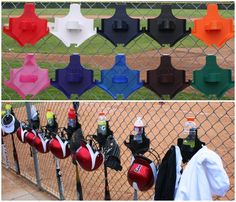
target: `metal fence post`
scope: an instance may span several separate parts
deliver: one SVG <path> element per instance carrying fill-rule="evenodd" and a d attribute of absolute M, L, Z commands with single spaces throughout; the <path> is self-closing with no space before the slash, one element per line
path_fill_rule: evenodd
<path fill-rule="evenodd" d="M 33 157 L 34 161 L 34 166 L 36 181 L 37 185 L 41 191 L 41 189 L 42 189 L 40 176 L 39 169 L 39 164 L 38 160 L 37 151 L 34 147 L 30 147 L 32 148 Z M 30 124 L 31 126 L 31 108 L 30 103 L 26 102 L 27 117 Z"/>

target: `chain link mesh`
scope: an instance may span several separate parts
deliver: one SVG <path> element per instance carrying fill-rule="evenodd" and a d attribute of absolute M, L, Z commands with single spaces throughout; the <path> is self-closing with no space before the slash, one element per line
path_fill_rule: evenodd
<path fill-rule="evenodd" d="M 119 53 L 124 53 L 127 58 L 127 63 L 132 69 L 141 70 L 141 80 L 146 80 L 146 71 L 157 68 L 160 63 L 160 56 L 164 54 L 171 54 L 173 65 L 178 69 L 182 69 L 186 70 L 187 78 L 191 80 L 193 70 L 200 69 L 205 63 L 205 58 L 207 54 L 213 54 L 217 56 L 217 61 L 220 66 L 224 68 L 231 68 L 234 72 L 234 39 L 229 40 L 220 48 L 212 47 L 208 47 L 193 36 L 191 34 L 178 42 L 174 47 L 161 46 L 147 35 L 143 34 L 135 39 L 125 47 L 120 46 L 116 47 L 102 37 L 97 34 L 86 41 L 80 47 L 76 48 L 74 46 L 66 47 L 61 41 L 51 34 L 47 35 L 34 46 L 29 46 L 21 47 L 13 40 L 5 34 L 2 34 L 2 81 L 9 78 L 9 74 L 10 68 L 20 67 L 27 53 L 34 53 L 37 61 L 40 67 L 49 69 L 49 76 L 55 80 L 55 69 L 66 67 L 69 61 L 69 55 L 80 52 L 82 64 L 86 67 L 94 70 L 95 79 L 100 79 L 100 70 L 109 68 L 113 65 L 115 55 Z M 187 27 L 193 27 L 193 20 L 202 17 L 206 14 L 206 2 L 171 2 L 175 16 L 179 18 L 187 18 Z M 111 17 L 114 13 L 114 5 L 119 3 L 97 2 L 83 2 L 81 5 L 83 15 L 88 18 L 95 20 L 94 27 L 101 27 L 101 23 L 100 19 Z M 159 15 L 160 11 L 160 5 L 166 2 L 141 2 L 137 3 L 127 3 L 128 14 L 132 17 L 141 19 L 141 27 L 147 27 L 147 18 L 153 18 Z M 44 2 L 39 2 L 34 4 L 36 5 L 36 11 L 39 16 L 45 18 L 50 22 L 54 22 L 54 17 L 63 17 L 68 13 L 70 3 Z M 2 2 L 2 23 L 7 25 L 9 17 L 18 16 L 22 13 L 23 3 L 12 2 Z M 56 88 L 50 87 L 35 97 L 36 100 L 62 100 L 67 98 Z M 79 97 L 79 99 L 108 100 L 112 99 L 112 97 L 99 88 L 95 87 Z M 174 99 L 193 99 L 197 100 L 202 99 L 215 99 L 215 97 L 207 97 L 191 87 L 189 87 L 177 95 Z M 143 87 L 138 90 L 127 98 L 131 100 L 143 99 L 148 100 L 152 99 L 156 100 L 160 98 L 151 91 Z M 220 9 L 220 14 L 228 18 L 234 18 L 234 2 L 217 2 Z M 12 90 L 2 85 L 2 98 L 5 100 L 18 100 L 22 98 Z M 222 99 L 234 99 L 234 90 L 230 89 Z M 77 95 L 73 95 L 71 99 L 77 99 Z M 31 99 L 29 95 L 26 99 Z"/>
<path fill-rule="evenodd" d="M 224 167 L 230 179 L 230 188 L 225 197 L 214 198 L 220 200 L 234 200 L 234 102 L 139 102 L 81 102 L 79 110 L 79 118 L 85 136 L 96 133 L 98 112 L 104 111 L 107 117 L 110 121 L 110 126 L 119 145 L 121 150 L 121 162 L 123 167 L 122 171 L 118 172 L 108 169 L 108 175 L 111 198 L 114 200 L 132 200 L 134 191 L 128 183 L 127 176 L 127 171 L 130 165 L 131 159 L 131 153 L 123 143 L 133 131 L 133 125 L 137 116 L 141 116 L 146 126 L 145 132 L 151 141 L 151 147 L 163 158 L 170 146 L 177 144 L 177 138 L 183 137 L 182 132 L 186 116 L 191 114 L 196 117 L 196 122 L 199 127 L 199 138 L 206 143 L 207 147 L 216 152 L 222 159 Z M 87 172 L 79 168 L 79 172 L 83 189 L 84 199 L 89 200 L 104 200 L 104 174 L 103 165 L 99 169 L 94 172 Z M 38 153 L 40 179 L 41 179 L 42 188 L 59 197 L 56 176 L 56 164 L 51 153 L 44 154 Z M 41 125 L 46 125 L 46 110 L 51 109 L 56 115 L 60 127 L 67 126 L 67 115 L 69 107 L 73 105 L 69 102 L 44 102 L 42 103 L 33 103 L 39 111 L 40 117 Z M 76 200 L 76 183 L 75 168 L 71 161 L 71 157 L 64 160 L 60 160 L 61 169 L 65 192 L 65 200 Z M 36 183 L 34 172 L 33 158 L 30 154 L 30 145 L 21 143 L 14 134 L 21 171 L 21 175 L 26 177 L 31 181 Z M 24 103 L 12 103 L 17 119 L 22 120 L 27 120 L 26 108 Z M 4 139 L 7 150 L 11 168 L 14 169 L 11 138 L 7 135 Z M 154 192 L 153 188 L 146 192 L 139 192 L 138 195 L 139 200 L 148 200 L 153 199 Z"/>

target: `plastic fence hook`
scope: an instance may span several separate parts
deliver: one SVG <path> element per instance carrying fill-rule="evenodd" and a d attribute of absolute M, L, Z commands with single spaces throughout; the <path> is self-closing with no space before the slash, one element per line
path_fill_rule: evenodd
<path fill-rule="evenodd" d="M 31 3 L 26 3 L 24 6 L 24 10 L 23 14 L 19 17 L 11 18 L 10 16 L 9 21 L 9 26 L 4 26 L 3 28 L 3 32 L 8 35 L 19 43 L 20 46 L 24 46 L 26 44 L 30 44 L 34 45 L 41 39 L 46 36 L 49 32 L 49 30 L 47 26 L 47 21 L 46 19 L 42 19 L 37 16 L 35 12 L 35 5 Z"/>
<path fill-rule="evenodd" d="M 124 44 L 125 46 L 132 40 L 142 33 L 142 31 L 140 31 L 140 20 L 131 18 L 126 12 L 126 5 L 116 5 L 115 8 L 115 14 L 110 18 L 106 19 L 102 19 L 101 24 L 101 29 L 97 28 L 97 33 L 104 37 L 108 40 L 114 45 L 117 46 L 117 44 Z"/>
<path fill-rule="evenodd" d="M 162 45 L 164 44 L 168 44 L 172 46 L 178 42 L 181 39 L 190 34 L 191 30 L 191 28 L 188 29 L 190 30 L 186 30 L 186 19 L 179 19 L 174 16 L 171 9 L 171 5 L 162 5 L 161 8 L 161 14 L 157 17 L 153 19 L 148 19 L 148 27 L 145 33 Z"/>
<path fill-rule="evenodd" d="M 21 68 L 13 69 L 10 70 L 10 80 L 4 82 L 5 85 L 10 88 L 17 92 L 24 100 L 27 94 L 28 95 L 33 95 L 32 98 L 40 92 L 50 86 L 50 81 L 48 77 L 48 70 L 46 69 L 41 69 L 36 63 L 36 62 L 35 58 L 33 54 L 28 54 L 25 58 L 23 66 Z"/>
<path fill-rule="evenodd" d="M 115 58 L 115 63 L 114 65 L 111 69 L 107 70 L 101 70 L 101 81 L 96 81 L 97 86 L 98 86 L 108 93 L 115 99 L 117 99 L 117 94 L 121 94 L 123 95 L 123 99 L 125 99 L 132 93 L 138 89 L 143 86 L 143 82 L 139 80 L 140 78 L 140 71 L 128 69 L 130 68 L 126 65 L 125 56 L 124 54 L 117 54 Z"/>
<path fill-rule="evenodd" d="M 161 97 L 164 95 L 169 95 L 171 99 L 172 98 L 178 93 L 190 85 L 190 81 L 186 82 L 185 74 L 185 70 L 178 70 L 173 67 L 171 63 L 171 57 L 168 55 L 163 55 L 165 56 L 161 56 L 161 61 L 160 66 L 156 69 L 147 71 L 147 82 L 145 83 L 145 87 L 149 88 Z"/>
<path fill-rule="evenodd" d="M 207 9 L 207 15 L 200 19 L 194 20 L 194 26 L 192 32 L 193 35 L 202 41 L 208 46 L 210 46 L 214 44 L 219 47 L 220 47 L 228 40 L 234 36 L 234 30 L 233 19 L 225 18 L 219 15 L 218 8 L 217 4 L 208 4 Z"/>
<path fill-rule="evenodd" d="M 94 29 L 94 20 L 85 18 L 81 13 L 81 8 L 80 4 L 71 4 L 69 14 L 62 18 L 55 18 L 55 23 L 49 23 L 50 32 L 58 38 L 68 47 L 72 44 L 76 44 L 76 48 L 80 45 L 85 41 L 92 36 L 96 34 L 96 32 Z"/>
<path fill-rule="evenodd" d="M 71 98 L 71 94 L 76 94 L 81 95 L 86 91 L 90 89 L 96 85 L 93 81 L 93 70 L 89 70 L 83 67 L 80 62 L 80 55 L 78 54 L 74 54 L 70 56 L 70 61 L 67 67 L 63 69 L 56 69 L 56 74 L 55 81 L 51 80 L 51 85 L 63 92 L 67 98 Z"/>
<path fill-rule="evenodd" d="M 225 92 L 229 90 L 230 88 L 234 87 L 234 83 L 232 80 L 232 71 L 229 69 L 224 69 L 218 66 L 216 60 L 216 56 L 212 55 L 210 55 L 206 57 L 206 62 L 205 66 L 201 69 L 199 70 L 193 71 L 193 81 L 192 86 L 197 89 L 201 92 L 208 96 L 211 95 L 215 95 L 219 98 L 221 98 Z"/>

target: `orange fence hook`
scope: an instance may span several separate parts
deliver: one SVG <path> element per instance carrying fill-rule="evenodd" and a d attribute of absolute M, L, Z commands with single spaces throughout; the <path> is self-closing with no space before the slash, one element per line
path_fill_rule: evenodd
<path fill-rule="evenodd" d="M 214 44 L 218 47 L 220 47 L 228 40 L 234 36 L 233 21 L 233 19 L 227 18 L 225 18 L 219 15 L 218 8 L 217 4 L 208 4 L 207 9 L 207 15 L 200 19 L 194 20 L 194 26 L 192 30 L 192 34 L 196 37 L 204 42 L 207 46 L 212 46 L 210 45 Z"/>

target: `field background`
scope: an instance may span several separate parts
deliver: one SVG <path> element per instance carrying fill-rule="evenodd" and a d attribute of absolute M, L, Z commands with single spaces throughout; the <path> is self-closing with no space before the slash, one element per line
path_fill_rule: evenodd
<path fill-rule="evenodd" d="M 20 68 L 27 53 L 34 53 L 37 61 L 40 67 L 49 69 L 49 77 L 55 79 L 55 69 L 66 67 L 69 61 L 69 54 L 78 53 L 81 55 L 81 62 L 83 66 L 94 70 L 95 79 L 100 79 L 100 69 L 108 69 L 113 65 L 115 55 L 119 53 L 124 53 L 127 58 L 127 63 L 132 69 L 141 70 L 141 80 L 146 80 L 146 71 L 157 68 L 160 63 L 160 56 L 164 54 L 170 54 L 172 58 L 172 63 L 176 68 L 186 70 L 187 80 L 192 78 L 192 71 L 204 67 L 206 54 L 215 54 L 217 57 L 217 62 L 222 68 L 232 69 L 234 76 L 234 39 L 230 40 L 219 49 L 215 47 L 207 47 L 200 41 L 191 35 L 186 37 L 180 41 L 173 47 L 166 46 L 162 47 L 148 36 L 143 34 L 135 39 L 125 47 L 119 46 L 115 47 L 108 41 L 97 34 L 90 38 L 77 48 L 73 46 L 68 48 L 57 38 L 50 34 L 45 37 L 34 46 L 29 46 L 21 47 L 12 39 L 2 32 L 2 82 L 9 79 L 10 68 Z M 177 18 L 187 18 L 187 27 L 193 27 L 193 20 L 202 17 L 206 14 L 206 3 L 195 2 L 193 3 L 173 3 L 173 13 Z M 141 27 L 147 27 L 147 18 L 154 18 L 160 14 L 160 6 L 163 2 L 158 3 L 129 3 L 127 11 L 130 16 L 141 20 Z M 90 18 L 95 20 L 94 27 L 101 27 L 101 18 L 110 18 L 114 13 L 114 3 L 82 3 L 82 13 L 85 17 Z M 42 3 L 36 3 L 36 12 L 40 17 L 45 18 L 50 22 L 54 22 L 54 17 L 63 17 L 68 13 L 69 3 Z M 2 25 L 7 24 L 9 17 L 14 17 L 18 16 L 23 12 L 23 3 L 5 3 L 2 3 Z M 217 99 L 213 96 L 207 97 L 191 87 L 188 87 L 177 95 L 174 99 L 186 99 L 190 100 L 195 99 Z M 37 100 L 68 99 L 60 91 L 53 87 L 50 87 L 33 98 Z M 111 96 L 96 86 L 82 95 L 79 99 L 109 100 L 113 98 Z M 143 87 L 129 96 L 128 99 L 133 100 L 141 99 L 152 100 L 160 99 L 157 95 L 151 91 Z M 228 18 L 234 18 L 234 2 L 218 3 L 221 15 Z M 2 83 L 2 99 L 7 100 L 19 100 L 21 97 Z M 222 99 L 234 99 L 234 89 L 230 89 Z M 78 99 L 78 95 L 73 95 L 71 99 Z M 26 99 L 32 99 L 30 95 Z M 122 95 L 118 97 L 122 100 Z M 170 99 L 166 96 L 165 99 Z"/>
<path fill-rule="evenodd" d="M 179 137 L 184 137 L 182 133 L 186 115 L 194 115 L 196 118 L 196 123 L 200 127 L 198 133 L 200 140 L 205 142 L 208 148 L 216 152 L 222 159 L 224 167 L 230 179 L 230 188 L 225 197 L 213 198 L 219 200 L 234 200 L 234 191 L 235 187 L 234 174 L 234 149 L 234 102 L 164 102 L 166 103 L 151 102 L 81 102 L 79 110 L 79 119 L 85 136 L 96 132 L 98 112 L 104 111 L 110 121 L 110 126 L 119 145 L 121 150 L 121 163 L 123 167 L 122 171 L 118 172 L 108 169 L 108 176 L 112 200 L 132 200 L 133 196 L 133 188 L 128 184 L 127 177 L 127 171 L 130 165 L 131 153 L 123 143 L 133 131 L 133 125 L 137 116 L 142 116 L 143 120 L 146 125 L 146 135 L 151 141 L 151 147 L 163 158 L 171 145 L 176 145 Z M 104 180 L 103 165 L 99 169 L 94 172 L 89 172 L 79 169 L 83 190 L 85 200 L 103 200 L 104 196 Z M 55 170 L 55 162 L 51 153 L 43 154 L 38 153 L 39 169 L 42 187 L 58 197 L 58 191 Z M 46 125 L 46 110 L 51 109 L 56 115 L 60 127 L 67 126 L 66 116 L 71 103 L 69 102 L 45 102 L 43 103 L 34 103 L 40 114 L 41 125 Z M 34 171 L 34 167 L 33 158 L 30 154 L 30 145 L 21 143 L 14 134 L 22 176 L 23 176 L 36 183 Z M 75 170 L 69 156 L 66 160 L 60 160 L 63 181 L 65 190 L 65 196 L 66 200 L 76 200 L 75 181 Z M 27 119 L 25 103 L 12 103 L 17 118 L 22 121 Z M 14 170 L 14 164 L 12 154 L 12 144 L 10 135 L 3 139 L 6 145 L 11 166 Z M 154 188 L 146 192 L 138 192 L 139 200 L 152 200 L 154 195 Z M 150 159 L 154 160 L 153 156 L 147 155 Z"/>

